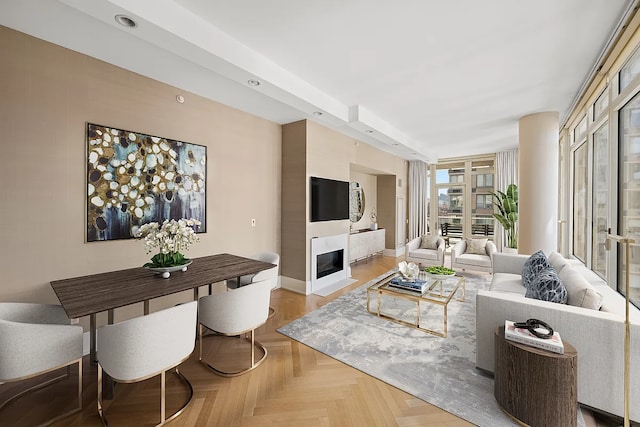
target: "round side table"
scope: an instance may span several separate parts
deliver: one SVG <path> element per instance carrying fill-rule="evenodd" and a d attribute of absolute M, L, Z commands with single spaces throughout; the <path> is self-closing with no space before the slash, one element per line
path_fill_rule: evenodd
<path fill-rule="evenodd" d="M 504 327 L 497 327 L 495 331 L 495 359 L 494 394 L 498 403 L 505 412 L 516 420 L 530 426 L 577 426 L 577 352 L 571 344 L 563 340 L 565 354 L 559 354 L 507 340 L 504 336 Z"/>

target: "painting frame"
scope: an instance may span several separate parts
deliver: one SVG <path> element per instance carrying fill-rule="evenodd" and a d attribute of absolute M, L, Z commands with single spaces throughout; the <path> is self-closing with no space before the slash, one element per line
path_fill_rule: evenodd
<path fill-rule="evenodd" d="M 87 122 L 85 138 L 86 150 L 86 242 L 133 239 L 138 228 L 145 223 L 184 218 L 194 218 L 202 223 L 195 232 L 206 233 L 207 177 L 207 150 L 206 146 L 129 130 Z"/>

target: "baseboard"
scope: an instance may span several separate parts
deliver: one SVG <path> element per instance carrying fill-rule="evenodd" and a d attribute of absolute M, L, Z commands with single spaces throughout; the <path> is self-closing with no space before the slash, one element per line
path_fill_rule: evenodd
<path fill-rule="evenodd" d="M 397 258 L 398 257 L 403 256 L 405 253 L 405 249 L 404 247 L 405 246 L 393 249 L 385 249 L 383 253 L 384 256 L 388 256 Z"/>
<path fill-rule="evenodd" d="M 280 287 L 287 290 L 304 295 L 310 295 L 310 283 L 308 284 L 304 281 L 283 276 L 280 276 Z"/>

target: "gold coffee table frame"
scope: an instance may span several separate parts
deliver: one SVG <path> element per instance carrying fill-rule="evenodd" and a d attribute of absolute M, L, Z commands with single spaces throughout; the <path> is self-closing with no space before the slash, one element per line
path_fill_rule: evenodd
<path fill-rule="evenodd" d="M 424 280 L 428 280 L 429 284 L 422 294 L 417 291 L 407 290 L 389 285 L 393 278 L 400 276 L 400 273 L 396 272 L 389 275 L 370 286 L 367 290 L 367 311 L 380 317 L 385 318 L 400 324 L 407 326 L 438 336 L 443 337 L 447 337 L 447 308 L 449 303 L 460 288 L 462 291 L 462 297 L 454 300 L 464 302 L 465 298 L 465 280 L 463 276 L 454 275 L 449 278 L 443 279 L 433 279 L 423 272 L 420 273 L 419 279 Z M 406 321 L 381 312 L 383 295 L 415 302 L 417 310 L 415 323 L 408 322 Z M 442 332 L 422 327 L 420 327 L 420 303 L 422 302 L 439 305 L 443 306 L 443 330 Z M 377 294 L 377 310 L 371 310 L 371 294 Z"/>

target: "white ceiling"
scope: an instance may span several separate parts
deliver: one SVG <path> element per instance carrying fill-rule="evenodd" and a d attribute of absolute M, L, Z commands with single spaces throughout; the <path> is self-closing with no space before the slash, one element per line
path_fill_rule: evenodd
<path fill-rule="evenodd" d="M 565 117 L 580 89 L 633 0 L 406 0 L 394 2 L 386 0 L 325 0 L 316 2 L 291 0 L 4 0 L 0 1 L 0 24 L 75 50 L 166 83 L 282 124 L 304 119 L 313 120 L 407 159 L 435 160 L 441 158 L 489 153 L 517 147 L 519 117 L 542 111 L 557 111 Z M 126 14 L 139 23 L 136 29 L 126 29 L 115 22 L 115 14 Z M 246 83 L 250 78 L 262 82 L 255 88 Z"/>

